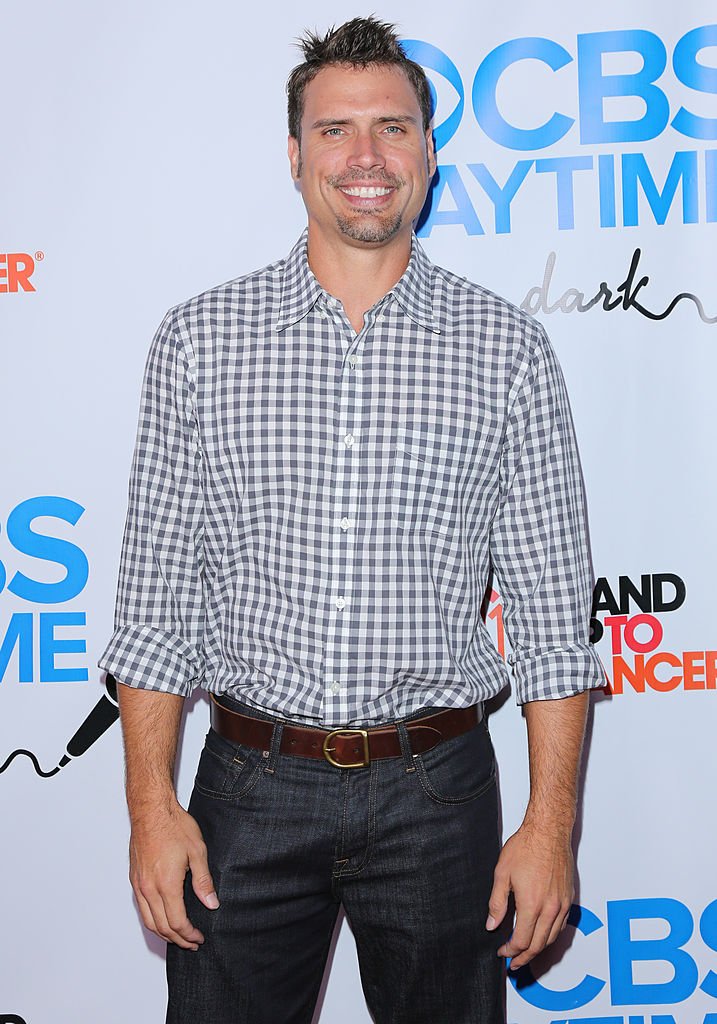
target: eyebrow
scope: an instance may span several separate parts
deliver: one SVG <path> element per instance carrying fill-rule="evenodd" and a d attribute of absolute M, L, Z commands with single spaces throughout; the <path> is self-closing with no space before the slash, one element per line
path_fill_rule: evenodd
<path fill-rule="evenodd" d="M 327 127 L 345 125 L 351 125 L 355 123 L 354 119 L 350 118 L 337 118 L 333 119 L 327 118 L 316 120 L 311 126 L 311 129 L 323 128 Z M 393 116 L 381 116 L 375 119 L 375 123 L 405 123 L 417 125 L 417 118 L 409 115 L 395 115 Z"/>

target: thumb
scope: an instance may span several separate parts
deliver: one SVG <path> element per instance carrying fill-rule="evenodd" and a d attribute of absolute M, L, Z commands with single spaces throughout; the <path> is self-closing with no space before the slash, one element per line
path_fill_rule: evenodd
<path fill-rule="evenodd" d="M 510 890 L 509 878 L 496 873 L 492 890 L 489 900 L 488 908 L 489 912 L 486 923 L 486 929 L 490 931 L 495 930 L 500 924 L 505 916 L 507 909 Z"/>
<path fill-rule="evenodd" d="M 192 887 L 196 895 L 208 909 L 214 910 L 219 907 L 219 902 L 211 875 L 209 871 L 206 853 L 197 854 L 189 863 L 192 879 Z"/>

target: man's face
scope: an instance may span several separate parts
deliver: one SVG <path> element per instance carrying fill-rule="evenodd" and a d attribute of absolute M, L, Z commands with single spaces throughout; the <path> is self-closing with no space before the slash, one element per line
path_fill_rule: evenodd
<path fill-rule="evenodd" d="M 293 178 L 299 184 L 311 226 L 326 238 L 361 247 L 377 247 L 411 231 L 412 225 L 422 208 L 435 167 L 435 155 L 430 132 L 423 133 L 421 111 L 416 94 L 403 72 L 396 67 L 353 68 L 342 66 L 324 67 L 305 88 L 300 147 L 296 139 L 289 137 L 289 155 Z"/>

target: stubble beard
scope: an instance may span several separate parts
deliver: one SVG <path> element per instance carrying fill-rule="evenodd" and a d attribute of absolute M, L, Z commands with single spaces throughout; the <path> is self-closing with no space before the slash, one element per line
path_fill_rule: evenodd
<path fill-rule="evenodd" d="M 367 243 L 382 243 L 388 241 L 398 233 L 402 226 L 403 219 L 401 212 L 388 219 L 384 219 L 368 211 L 354 217 L 336 216 L 337 225 L 342 234 L 355 241 Z"/>

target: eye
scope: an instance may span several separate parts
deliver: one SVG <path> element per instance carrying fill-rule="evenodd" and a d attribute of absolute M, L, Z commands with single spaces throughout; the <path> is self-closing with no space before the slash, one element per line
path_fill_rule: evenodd
<path fill-rule="evenodd" d="M 327 129 L 324 133 L 324 135 L 334 137 L 336 137 L 343 134 L 343 130 L 338 127 L 334 127 Z"/>
<path fill-rule="evenodd" d="M 404 132 L 404 130 L 401 126 L 397 125 L 388 125 L 385 129 L 386 132 L 392 134 L 399 134 Z"/>

